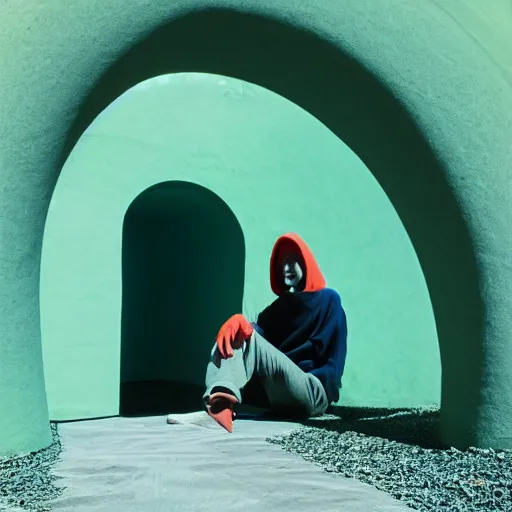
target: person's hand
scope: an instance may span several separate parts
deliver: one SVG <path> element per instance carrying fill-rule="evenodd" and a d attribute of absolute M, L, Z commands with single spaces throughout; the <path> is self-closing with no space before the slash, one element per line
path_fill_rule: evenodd
<path fill-rule="evenodd" d="M 236 314 L 226 321 L 220 329 L 216 339 L 218 349 L 222 357 L 226 359 L 232 357 L 234 353 L 232 349 L 240 348 L 243 342 L 251 336 L 253 332 L 253 327 L 245 317 L 241 314 Z"/>

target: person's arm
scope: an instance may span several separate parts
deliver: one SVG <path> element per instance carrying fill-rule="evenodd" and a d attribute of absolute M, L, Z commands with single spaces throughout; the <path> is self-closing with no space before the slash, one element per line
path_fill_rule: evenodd
<path fill-rule="evenodd" d="M 261 327 L 257 322 L 252 322 L 251 324 L 253 327 L 254 331 L 255 331 L 261 336 L 264 338 L 265 338 L 264 330 Z"/>
<path fill-rule="evenodd" d="M 337 397 L 341 386 L 341 381 L 344 371 L 347 352 L 347 324 L 346 315 L 339 298 L 336 294 L 330 306 L 330 320 L 327 332 L 331 337 L 323 336 L 317 341 L 317 350 L 321 351 L 320 360 L 322 364 L 309 372 L 318 378 L 324 386 L 329 398 Z"/>
<path fill-rule="evenodd" d="M 275 303 L 272 303 L 264 309 L 259 313 L 255 322 L 252 322 L 252 326 L 257 333 L 264 338 L 267 339 L 268 332 L 266 332 L 269 325 L 269 319 L 276 315 L 273 309 Z"/>
<path fill-rule="evenodd" d="M 265 337 L 264 330 L 262 326 L 260 325 L 263 323 L 262 320 L 262 316 L 263 312 L 259 314 L 256 321 L 251 322 L 251 324 L 256 332 L 263 337 Z"/>
<path fill-rule="evenodd" d="M 329 293 L 328 298 L 328 302 L 317 321 L 317 325 L 311 335 L 309 340 L 315 349 L 317 356 L 317 360 L 324 361 L 328 355 L 332 350 L 331 346 L 333 341 L 343 337 L 343 331 L 346 330 L 346 319 L 339 294 L 333 290 L 325 291 Z"/>

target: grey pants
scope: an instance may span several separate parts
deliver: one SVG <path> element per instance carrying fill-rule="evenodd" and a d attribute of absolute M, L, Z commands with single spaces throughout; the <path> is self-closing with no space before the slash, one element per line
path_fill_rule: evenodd
<path fill-rule="evenodd" d="M 313 375 L 304 372 L 284 354 L 277 349 L 254 330 L 250 339 L 245 342 L 241 348 L 235 349 L 233 357 L 226 359 L 222 358 L 215 344 L 211 353 L 211 357 L 207 369 L 205 382 L 206 390 L 203 398 L 206 404 L 213 387 L 220 386 L 229 389 L 242 404 L 242 390 L 254 376 L 260 379 L 265 390 L 272 410 L 280 413 L 310 417 L 322 415 L 326 410 L 329 404 L 324 388 L 319 379 Z"/>

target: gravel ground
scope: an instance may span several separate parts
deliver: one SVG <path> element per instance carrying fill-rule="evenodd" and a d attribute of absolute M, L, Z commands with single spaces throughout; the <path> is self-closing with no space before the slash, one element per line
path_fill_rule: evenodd
<path fill-rule="evenodd" d="M 305 423 L 304 427 L 286 436 L 267 439 L 270 443 L 280 445 L 286 450 L 297 454 L 331 472 L 370 484 L 404 502 L 412 509 L 423 511 L 490 511 L 512 511 L 512 451 L 499 451 L 471 448 L 465 451 L 442 448 L 437 440 L 437 430 L 439 411 L 434 409 L 390 411 L 340 408 L 332 408 L 332 414 Z"/>
<path fill-rule="evenodd" d="M 43 450 L 11 458 L 0 458 L 0 511 L 17 511 L 24 510 L 41 512 L 50 510 L 46 502 L 59 496 L 62 490 L 54 485 L 56 478 L 51 473 L 51 467 L 57 460 L 61 451 L 61 447 L 58 435 L 57 425 L 51 424 L 53 441 L 51 445 Z"/>

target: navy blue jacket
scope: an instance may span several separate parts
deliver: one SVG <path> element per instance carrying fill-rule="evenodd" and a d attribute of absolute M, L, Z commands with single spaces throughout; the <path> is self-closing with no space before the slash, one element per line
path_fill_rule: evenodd
<path fill-rule="evenodd" d="M 347 320 L 339 295 L 334 289 L 324 288 L 319 291 L 288 293 L 281 294 L 273 303 L 260 313 L 254 326 L 257 332 L 288 357 L 304 371 L 316 375 L 323 385 L 330 403 L 338 401 L 347 353 Z"/>

